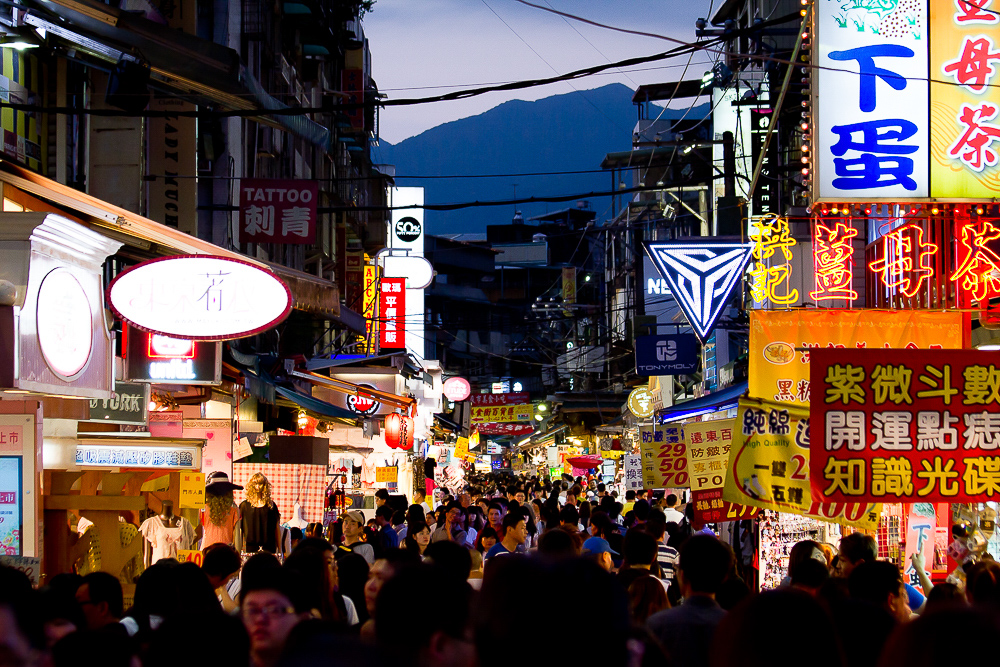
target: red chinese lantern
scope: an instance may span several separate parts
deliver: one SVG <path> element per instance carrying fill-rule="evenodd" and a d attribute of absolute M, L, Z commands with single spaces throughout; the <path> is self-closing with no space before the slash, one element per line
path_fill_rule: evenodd
<path fill-rule="evenodd" d="M 414 444 L 414 423 L 412 418 L 397 413 L 393 413 L 386 416 L 385 421 L 385 434 L 384 438 L 387 445 L 391 448 L 397 448 L 408 450 L 412 448 Z"/>

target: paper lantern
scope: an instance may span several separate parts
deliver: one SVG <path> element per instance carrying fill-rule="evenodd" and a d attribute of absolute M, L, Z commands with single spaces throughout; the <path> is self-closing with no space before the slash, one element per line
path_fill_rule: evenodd
<path fill-rule="evenodd" d="M 384 438 L 387 445 L 391 448 L 397 448 L 408 450 L 412 448 L 414 444 L 414 423 L 412 418 L 397 413 L 393 413 L 385 416 L 385 434 Z"/>

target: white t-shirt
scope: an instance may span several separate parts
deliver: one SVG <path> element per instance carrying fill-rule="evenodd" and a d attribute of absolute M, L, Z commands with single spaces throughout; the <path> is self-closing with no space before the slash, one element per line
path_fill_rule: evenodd
<path fill-rule="evenodd" d="M 667 508 L 663 510 L 667 522 L 673 522 L 679 524 L 684 519 L 684 515 L 676 509 L 672 508 Z"/>
<path fill-rule="evenodd" d="M 165 527 L 158 515 L 148 519 L 141 524 L 139 531 L 152 548 L 150 564 L 156 563 L 160 559 L 177 557 L 178 551 L 190 549 L 194 545 L 195 537 L 195 531 L 191 523 L 183 517 L 179 517 L 179 525 L 172 527 Z"/>
<path fill-rule="evenodd" d="M 344 595 L 343 598 L 345 605 L 348 626 L 353 626 L 359 624 L 359 617 L 357 613 L 356 607 L 352 599 Z"/>

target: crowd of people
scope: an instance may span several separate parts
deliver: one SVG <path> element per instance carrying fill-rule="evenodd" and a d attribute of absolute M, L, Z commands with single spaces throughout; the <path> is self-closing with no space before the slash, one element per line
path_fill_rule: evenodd
<path fill-rule="evenodd" d="M 622 501 L 598 482 L 507 477 L 486 479 L 450 494 L 440 493 L 434 508 L 421 491 L 409 499 L 379 492 L 374 518 L 369 522 L 361 511 L 349 509 L 330 525 L 310 524 L 284 559 L 262 550 L 248 556 L 221 542 L 204 549 L 202 566 L 163 558 L 139 576 L 132 601 L 126 610 L 120 580 L 106 572 L 52 575 L 39 590 L 17 569 L 0 567 L 0 667 L 154 667 L 183 664 L 243 667 L 279 667 L 323 665 L 457 667 L 560 664 L 574 659 L 609 667 L 698 667 L 790 665 L 808 661 L 821 667 L 910 667 L 987 658 L 992 634 L 1000 630 L 1000 565 L 986 558 L 967 568 L 965 590 L 949 583 L 932 586 L 918 557 L 915 561 L 926 598 L 903 581 L 898 565 L 878 560 L 875 539 L 860 532 L 844 536 L 836 550 L 809 540 L 796 544 L 789 555 L 788 575 L 780 588 L 756 594 L 740 575 L 745 569 L 731 547 L 709 530 L 696 530 L 675 495 L 654 499 L 630 492 Z"/>

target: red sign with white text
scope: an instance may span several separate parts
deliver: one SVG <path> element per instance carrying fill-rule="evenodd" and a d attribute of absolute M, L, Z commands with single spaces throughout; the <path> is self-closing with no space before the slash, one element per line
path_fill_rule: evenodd
<path fill-rule="evenodd" d="M 316 240 L 318 187 L 317 181 L 305 180 L 240 179 L 240 210 L 239 241 L 245 243 L 311 244 Z"/>
<path fill-rule="evenodd" d="M 381 349 L 396 349 L 405 348 L 405 278 L 383 278 L 380 283 L 379 299 L 381 328 L 379 337 Z"/>
<path fill-rule="evenodd" d="M 504 435 L 519 436 L 534 434 L 534 428 L 531 424 L 509 423 L 486 423 L 477 426 L 478 432 L 483 435 Z"/>
<path fill-rule="evenodd" d="M 821 349 L 812 351 L 810 431 L 810 473 L 813 496 L 834 501 L 911 503 L 916 502 L 982 502 L 1000 497 L 1000 360 L 994 352 L 970 350 L 881 350 Z"/>
<path fill-rule="evenodd" d="M 472 394 L 471 399 L 471 403 L 472 407 L 477 407 L 509 405 L 518 405 L 525 404 L 530 402 L 530 397 L 528 392 L 514 392 L 512 393 L 486 394 Z"/>

